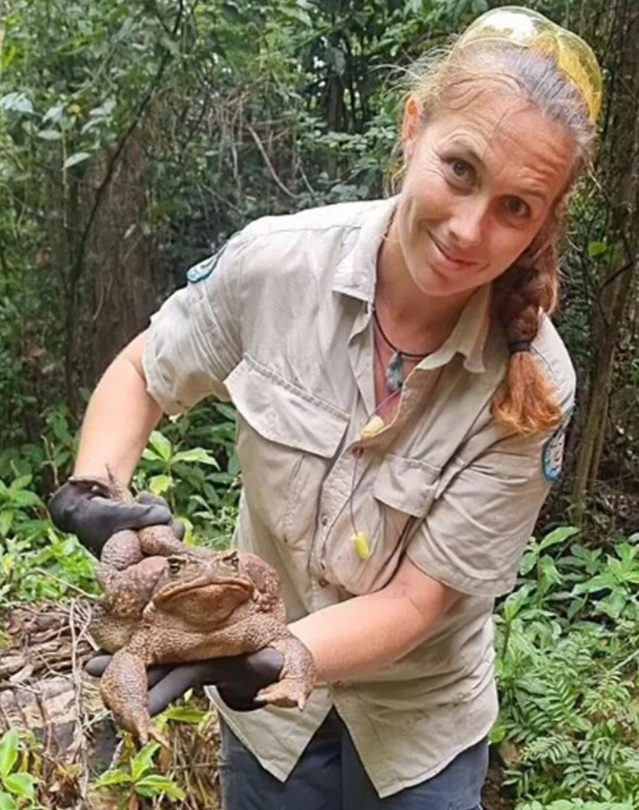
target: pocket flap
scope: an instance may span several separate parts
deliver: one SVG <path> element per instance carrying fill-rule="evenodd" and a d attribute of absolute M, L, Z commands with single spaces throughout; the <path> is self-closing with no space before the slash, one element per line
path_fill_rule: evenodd
<path fill-rule="evenodd" d="M 433 501 L 440 470 L 421 460 L 408 458 L 388 453 L 381 465 L 374 484 L 374 495 L 376 499 L 395 509 L 422 519 L 428 512 Z"/>
<path fill-rule="evenodd" d="M 290 382 L 271 369 L 264 366 L 248 355 L 244 355 L 243 359 L 224 382 L 239 413 L 252 429 L 268 440 L 327 458 L 335 456 L 348 424 L 348 417 L 346 413 Z"/>

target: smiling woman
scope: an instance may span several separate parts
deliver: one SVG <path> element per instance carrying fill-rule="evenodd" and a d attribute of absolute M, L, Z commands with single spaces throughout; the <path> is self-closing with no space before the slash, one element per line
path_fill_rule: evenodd
<path fill-rule="evenodd" d="M 421 68 L 406 103 L 402 132 L 406 168 L 402 192 L 392 199 L 348 203 L 260 219 L 244 228 L 156 312 L 149 329 L 130 344 L 106 373 L 91 400 L 83 429 L 76 471 L 99 474 L 106 463 L 127 481 L 161 412 L 178 414 L 210 395 L 232 400 L 238 410 L 238 454 L 242 467 L 243 492 L 235 541 L 240 551 L 256 553 L 277 571 L 291 631 L 311 653 L 319 682 L 301 713 L 256 707 L 256 684 L 274 683 L 288 672 L 282 658 L 263 651 L 227 664 L 235 674 L 233 704 L 224 688 L 210 693 L 222 716 L 222 789 L 227 810 L 335 810 L 477 810 L 487 766 L 487 736 L 498 714 L 493 663 L 492 612 L 495 598 L 513 589 L 521 558 L 550 485 L 561 473 L 563 430 L 572 410 L 576 383 L 570 359 L 548 316 L 558 295 L 557 240 L 569 190 L 589 158 L 599 100 L 596 61 L 585 43 L 529 9 L 500 9 L 482 16 L 445 55 Z M 51 510 L 95 549 L 101 509 L 75 490 L 71 481 L 56 494 Z M 214 660 L 178 668 L 152 689 L 156 711 L 193 684 L 223 684 Z"/>
<path fill-rule="evenodd" d="M 558 269 L 555 251 L 570 188 L 591 158 L 594 140 L 593 117 L 600 103 L 601 84 L 591 52 L 574 36 L 573 76 L 559 69 L 557 57 L 548 41 L 558 29 L 533 11 L 519 16 L 515 8 L 485 15 L 461 37 L 449 53 L 428 62 L 414 82 L 405 109 L 402 137 L 405 162 L 401 199 L 380 254 L 380 300 L 376 309 L 385 309 L 384 325 L 397 344 L 425 351 L 441 343 L 464 304 L 480 286 L 496 281 L 495 309 L 514 350 L 505 383 L 494 398 L 495 416 L 521 433 L 531 433 L 557 425 L 562 415 L 552 389 L 528 351 L 537 333 L 540 312 L 552 312 L 557 299 Z"/>

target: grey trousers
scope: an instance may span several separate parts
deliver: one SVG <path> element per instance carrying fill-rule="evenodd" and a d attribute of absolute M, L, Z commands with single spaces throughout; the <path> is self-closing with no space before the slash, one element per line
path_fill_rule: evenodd
<path fill-rule="evenodd" d="M 383 799 L 379 798 L 364 769 L 348 732 L 334 709 L 311 740 L 287 781 L 283 783 L 267 772 L 222 721 L 220 768 L 223 810 L 480 810 L 481 790 L 488 769 L 488 742 L 484 740 L 459 754 L 446 768 L 431 779 Z"/>

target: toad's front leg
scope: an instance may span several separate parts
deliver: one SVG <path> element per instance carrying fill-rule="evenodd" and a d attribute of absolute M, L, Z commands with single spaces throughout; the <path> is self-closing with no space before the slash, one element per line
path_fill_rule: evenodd
<path fill-rule="evenodd" d="M 303 709 L 307 699 L 315 686 L 316 678 L 315 662 L 308 648 L 297 638 L 291 634 L 287 633 L 276 638 L 269 642 L 267 646 L 280 652 L 284 659 L 284 664 L 278 681 L 260 690 L 255 698 L 257 702 L 269 704 L 287 708 L 296 706 Z"/>

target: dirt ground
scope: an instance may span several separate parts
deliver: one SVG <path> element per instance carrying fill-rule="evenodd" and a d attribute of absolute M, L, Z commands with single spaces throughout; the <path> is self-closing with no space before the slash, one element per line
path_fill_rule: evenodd
<path fill-rule="evenodd" d="M 491 763 L 487 779 L 482 792 L 482 805 L 485 810 L 513 810 L 514 806 L 514 802 L 509 798 L 505 794 L 502 787 L 503 779 L 503 772 L 501 767 L 496 761 Z"/>

